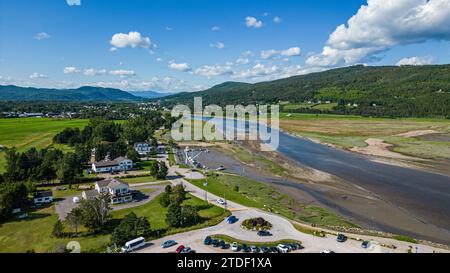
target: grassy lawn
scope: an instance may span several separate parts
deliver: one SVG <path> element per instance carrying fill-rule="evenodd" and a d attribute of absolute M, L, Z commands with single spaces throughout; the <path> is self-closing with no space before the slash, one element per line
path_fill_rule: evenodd
<path fill-rule="evenodd" d="M 280 115 L 280 127 L 284 130 L 302 136 L 317 139 L 324 143 L 333 144 L 343 148 L 362 147 L 368 146 L 364 141 L 369 138 L 381 138 L 387 142 L 395 145 L 394 151 L 417 157 L 438 159 L 441 158 L 450 159 L 450 146 L 448 142 L 443 142 L 427 140 L 423 140 L 419 137 L 413 138 L 396 137 L 395 135 L 411 131 L 424 130 L 433 130 L 445 133 L 450 133 L 450 121 L 442 119 L 410 118 L 401 119 L 375 118 L 355 116 L 326 115 L 304 114 L 300 114 L 294 113 L 289 118 L 285 112 Z"/>
<path fill-rule="evenodd" d="M 257 182 L 244 177 L 232 175 L 219 175 L 217 176 L 211 176 L 207 178 L 208 183 L 207 190 L 216 195 L 221 196 L 225 195 L 226 199 L 246 206 L 258 208 L 271 211 L 290 219 L 326 227 L 333 226 L 355 227 L 355 225 L 328 211 L 319 207 L 310 205 L 305 206 L 286 195 L 278 192 L 269 185 Z M 205 190 L 204 184 L 205 180 L 194 180 L 189 182 Z M 240 191 L 235 191 L 236 185 Z"/>
<path fill-rule="evenodd" d="M 152 176 L 143 176 L 143 177 L 125 178 L 121 178 L 121 180 L 130 184 L 148 183 L 158 182 L 163 182 L 165 181 L 158 180 Z"/>
<path fill-rule="evenodd" d="M 25 252 L 32 249 L 37 252 L 52 252 L 57 244 L 66 244 L 70 241 L 74 240 L 80 243 L 82 252 L 89 252 L 93 251 L 98 252 L 104 251 L 109 241 L 110 234 L 89 235 L 84 228 L 80 228 L 81 236 L 74 238 L 67 238 L 59 239 L 51 237 L 53 226 L 57 220 L 57 216 L 54 211 L 54 207 L 48 207 L 36 211 L 29 214 L 29 218 L 25 220 L 12 220 L 0 225 L 0 252 Z M 118 223 L 120 219 L 130 212 L 134 212 L 139 216 L 143 216 L 147 217 L 151 225 L 151 229 L 156 233 L 158 230 L 160 236 L 201 228 L 217 224 L 230 215 L 230 212 L 216 206 L 208 204 L 202 200 L 189 195 L 187 200 L 183 203 L 195 206 L 199 209 L 199 214 L 202 218 L 201 223 L 191 227 L 174 229 L 167 226 L 165 219 L 167 208 L 162 207 L 159 203 L 159 196 L 148 203 L 139 207 L 116 211 L 112 212 L 113 222 Z M 70 228 L 66 228 L 69 233 Z"/>
<path fill-rule="evenodd" d="M 53 198 L 61 198 L 73 196 L 80 195 L 82 194 L 83 190 L 78 190 L 78 185 L 72 185 L 72 187 L 70 190 L 68 185 L 62 185 L 58 187 L 63 187 L 66 189 L 64 190 L 58 190 L 55 188 L 59 186 L 52 186 L 38 187 L 38 190 L 52 190 L 53 194 Z M 82 185 L 90 185 L 93 190 L 94 186 L 94 183 L 85 183 Z"/>
<path fill-rule="evenodd" d="M 222 240 L 226 242 L 226 243 L 233 244 L 231 243 L 236 242 L 240 245 L 245 244 L 248 246 L 252 246 L 261 247 L 263 246 L 270 247 L 274 246 L 275 247 L 280 244 L 293 243 L 297 243 L 301 244 L 301 241 L 296 240 L 286 239 L 276 241 L 268 242 L 254 242 L 242 240 L 237 239 L 226 235 L 219 234 L 217 235 L 212 235 L 211 238 L 213 239 Z"/>
<path fill-rule="evenodd" d="M 109 241 L 109 235 L 86 236 L 75 238 L 69 238 L 59 239 L 51 237 L 51 234 L 54 224 L 57 220 L 57 216 L 54 212 L 54 207 L 48 207 L 29 214 L 29 219 L 12 221 L 0 225 L 0 252 L 25 252 L 32 249 L 37 252 L 51 252 L 57 244 L 61 244 L 65 245 L 70 241 L 75 240 L 80 243 L 82 251 L 102 251 Z"/>
<path fill-rule="evenodd" d="M 3 145 L 7 147 L 11 147 L 15 146 L 19 151 L 24 151 L 32 147 L 40 148 L 44 148 L 51 145 L 53 136 L 68 127 L 75 127 L 82 128 L 87 125 L 89 121 L 84 119 L 61 119 L 39 118 L 14 118 L 10 119 L 0 119 L 0 145 Z M 5 162 L 4 157 L 4 153 L 0 153 L 0 173 L 4 172 Z M 57 148 L 70 149 L 69 147 L 61 147 L 65 145 L 58 145 Z"/>

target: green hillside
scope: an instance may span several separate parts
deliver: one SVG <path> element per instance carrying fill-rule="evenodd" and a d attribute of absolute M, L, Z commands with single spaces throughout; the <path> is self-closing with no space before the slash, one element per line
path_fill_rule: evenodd
<path fill-rule="evenodd" d="M 194 96 L 201 96 L 205 105 L 214 103 L 219 105 L 234 104 L 256 104 L 285 102 L 298 103 L 326 101 L 334 107 L 309 107 L 293 109 L 284 109 L 288 112 L 351 114 L 375 116 L 402 117 L 450 117 L 450 65 L 410 66 L 395 66 L 369 67 L 360 65 L 287 78 L 274 81 L 252 84 L 229 82 L 216 86 L 204 91 L 192 93 L 182 93 L 165 98 L 165 104 L 172 105 L 179 103 L 192 103 Z"/>

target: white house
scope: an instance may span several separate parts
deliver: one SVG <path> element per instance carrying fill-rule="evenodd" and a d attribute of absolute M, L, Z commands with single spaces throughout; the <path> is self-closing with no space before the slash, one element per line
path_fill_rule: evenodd
<path fill-rule="evenodd" d="M 111 197 L 111 203 L 116 204 L 128 202 L 131 202 L 133 198 L 128 184 L 118 179 L 108 179 L 96 182 L 95 189 L 87 191 L 83 191 L 82 195 L 83 199 L 89 199 L 91 200 L 98 197 L 101 194 L 109 194 Z"/>
<path fill-rule="evenodd" d="M 153 148 L 152 147 L 149 143 L 143 142 L 137 142 L 139 143 L 135 143 L 134 146 L 135 151 L 140 155 L 146 155 L 151 152 L 152 152 Z"/>
<path fill-rule="evenodd" d="M 124 171 L 131 170 L 133 167 L 133 161 L 125 157 L 119 157 L 115 159 L 110 161 L 101 161 L 92 163 L 92 170 L 96 173 L 104 173 L 120 171 Z"/>
<path fill-rule="evenodd" d="M 37 192 L 34 196 L 34 204 L 38 205 L 39 204 L 47 204 L 53 202 L 53 198 L 52 191 L 50 190 L 48 191 L 43 191 Z"/>

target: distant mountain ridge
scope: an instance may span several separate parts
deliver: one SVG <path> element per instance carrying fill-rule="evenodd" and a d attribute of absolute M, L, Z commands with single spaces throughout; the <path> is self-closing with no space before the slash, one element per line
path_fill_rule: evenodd
<path fill-rule="evenodd" d="M 164 92 L 150 91 L 126 91 L 129 93 L 137 97 L 145 98 L 148 99 L 152 99 L 165 97 L 167 96 L 177 94 L 175 93 Z"/>
<path fill-rule="evenodd" d="M 321 101 L 332 102 L 338 105 L 331 109 L 326 110 L 306 109 L 288 110 L 297 112 L 351 114 L 373 116 L 396 117 L 443 117 L 450 118 L 450 65 L 400 66 L 369 66 L 357 65 L 276 80 L 252 84 L 236 82 L 228 82 L 217 85 L 203 91 L 189 93 L 185 92 L 163 98 L 163 104 L 169 107 L 179 103 L 192 105 L 195 97 L 202 97 L 204 105 L 213 104 L 224 105 L 273 104 L 315 102 Z"/>
<path fill-rule="evenodd" d="M 117 101 L 115 102 L 124 101 L 140 101 L 144 99 L 133 95 L 133 94 L 118 89 L 86 86 L 75 89 L 56 89 L 44 88 L 22 87 L 11 85 L 0 85 L 0 100 L 7 101 Z"/>

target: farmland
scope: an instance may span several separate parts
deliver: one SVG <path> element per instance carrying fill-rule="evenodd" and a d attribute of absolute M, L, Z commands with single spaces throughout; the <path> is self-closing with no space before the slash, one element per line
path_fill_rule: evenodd
<path fill-rule="evenodd" d="M 41 148 L 49 147 L 52 143 L 53 136 L 67 127 L 76 127 L 81 128 L 88 124 L 89 121 L 84 119 L 60 119 L 38 118 L 15 118 L 11 119 L 0 119 L 0 145 L 10 148 L 15 146 L 20 151 L 24 151 L 32 147 Z M 0 173 L 3 173 L 5 166 L 4 153 L 0 151 Z M 64 151 L 68 147 L 60 147 L 61 145 L 57 146 Z"/>

